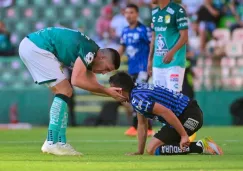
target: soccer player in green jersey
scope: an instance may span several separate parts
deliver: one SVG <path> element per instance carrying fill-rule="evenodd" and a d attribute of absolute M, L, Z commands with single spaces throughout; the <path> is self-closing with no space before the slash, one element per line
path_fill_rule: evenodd
<path fill-rule="evenodd" d="M 153 84 L 156 84 L 178 92 L 182 91 L 182 85 L 183 83 L 186 64 L 186 44 L 188 40 L 188 18 L 185 9 L 180 5 L 175 3 L 170 0 L 152 0 L 153 4 L 159 5 L 152 10 L 152 21 L 151 26 L 153 31 L 152 36 L 149 58 L 148 65 L 148 71 L 149 75 L 153 77 Z M 195 139 L 195 134 L 190 137 L 191 140 Z"/>
<path fill-rule="evenodd" d="M 188 20 L 186 12 L 183 7 L 169 0 L 152 0 L 153 3 L 159 5 L 152 10 L 152 38 L 149 58 L 148 67 L 148 71 L 151 77 L 153 73 L 153 83 L 160 85 L 178 92 L 182 90 L 182 86 L 184 75 L 186 63 L 186 45 L 188 38 Z"/>
<path fill-rule="evenodd" d="M 22 40 L 19 46 L 19 53 L 20 57 L 30 72 L 35 82 L 39 84 L 46 84 L 55 95 L 50 111 L 50 119 L 47 136 L 46 140 L 41 148 L 42 152 L 58 155 L 81 155 L 81 153 L 76 151 L 71 145 L 66 142 L 66 131 L 68 119 L 67 106 L 69 100 L 72 95 L 72 88 L 63 71 L 63 65 L 73 69 L 71 80 L 71 84 L 80 88 L 93 92 L 110 96 L 122 102 L 125 98 L 117 92 L 118 88 L 106 88 L 99 84 L 94 74 L 103 74 L 118 69 L 120 65 L 120 56 L 116 50 L 108 48 L 109 49 L 100 49 L 96 43 L 84 34 L 78 31 L 65 28 L 50 27 L 30 34 Z"/>

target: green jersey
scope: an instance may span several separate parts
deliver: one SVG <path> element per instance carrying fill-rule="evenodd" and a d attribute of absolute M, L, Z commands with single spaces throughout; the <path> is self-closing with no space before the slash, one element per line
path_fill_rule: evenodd
<path fill-rule="evenodd" d="M 169 64 L 165 64 L 163 63 L 163 59 L 166 53 L 175 46 L 180 37 L 180 33 L 179 31 L 184 29 L 188 29 L 188 20 L 187 15 L 184 9 L 179 5 L 175 3 L 171 2 L 165 8 L 161 9 L 158 7 L 153 9 L 152 12 L 152 22 L 151 26 L 153 30 L 155 33 L 154 54 L 153 67 L 160 68 L 166 68 L 174 66 L 179 66 L 185 68 L 186 62 L 186 45 L 184 45 L 175 53 L 174 58 Z"/>
<path fill-rule="evenodd" d="M 32 33 L 27 36 L 34 44 L 40 48 L 48 51 L 54 54 L 61 63 L 68 67 L 73 67 L 74 63 L 79 56 L 87 68 L 91 68 L 90 64 L 91 64 L 99 49 L 99 46 L 92 40 L 88 37 L 82 33 L 78 31 L 65 28 L 49 27 L 51 28 L 46 28 L 36 32 Z"/>

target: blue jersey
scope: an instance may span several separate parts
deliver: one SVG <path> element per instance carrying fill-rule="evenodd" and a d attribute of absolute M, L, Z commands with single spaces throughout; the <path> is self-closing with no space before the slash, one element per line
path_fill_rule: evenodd
<path fill-rule="evenodd" d="M 165 87 L 151 84 L 144 83 L 142 84 L 137 84 L 133 89 L 130 95 L 131 103 L 135 111 L 139 113 L 145 117 L 151 119 L 158 120 L 163 123 L 167 123 L 166 122 L 161 116 L 155 115 L 152 111 L 155 103 L 158 103 L 169 109 L 178 117 L 182 114 L 185 108 L 187 107 L 190 100 L 189 97 L 186 96 L 178 92 L 173 91 L 166 88 Z"/>
<path fill-rule="evenodd" d="M 131 29 L 129 26 L 124 28 L 122 34 L 120 43 L 124 46 L 126 50 L 126 54 L 128 57 L 128 73 L 131 74 L 137 74 L 141 71 L 147 71 L 147 66 L 149 53 L 151 37 L 151 29 L 140 23 L 138 23 L 138 24 L 135 28 Z"/>

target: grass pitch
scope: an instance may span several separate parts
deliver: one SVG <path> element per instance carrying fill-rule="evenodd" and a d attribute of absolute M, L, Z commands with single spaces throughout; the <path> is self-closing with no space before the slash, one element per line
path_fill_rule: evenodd
<path fill-rule="evenodd" d="M 68 140 L 76 149 L 85 155 L 81 157 L 69 157 L 48 155 L 39 152 L 46 135 L 46 128 L 36 128 L 32 130 L 4 130 L 0 131 L 1 138 L 0 145 L 0 171 L 16 170 L 23 171 L 41 171 L 39 170 L 48 171 L 48 170 L 55 171 L 74 171 L 72 170 L 87 171 L 92 170 L 97 171 L 102 170 L 106 171 L 125 170 L 138 170 L 136 171 L 147 170 L 151 171 L 158 170 L 165 170 L 176 171 L 180 170 L 201 171 L 230 171 L 243 171 L 243 127 L 208 127 L 201 129 L 197 135 L 197 139 L 207 136 L 211 136 L 223 149 L 225 154 L 224 156 L 195 155 L 175 156 L 150 156 L 146 155 L 140 156 L 125 156 L 124 154 L 128 152 L 135 152 L 137 148 L 136 138 L 132 138 L 124 136 L 125 127 L 91 128 L 78 127 L 80 128 L 68 128 Z"/>

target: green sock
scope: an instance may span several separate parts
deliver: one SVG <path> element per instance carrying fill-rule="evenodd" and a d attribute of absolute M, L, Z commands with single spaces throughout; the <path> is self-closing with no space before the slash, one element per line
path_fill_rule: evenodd
<path fill-rule="evenodd" d="M 56 95 L 53 101 L 50 111 L 50 120 L 48 130 L 47 141 L 52 143 L 54 144 L 58 142 L 58 134 L 60 130 L 61 126 L 65 111 L 67 110 L 67 105 L 66 100 L 62 97 L 65 95 L 58 95 L 60 94 Z"/>
<path fill-rule="evenodd" d="M 61 126 L 59 133 L 58 142 L 63 143 L 61 144 L 66 144 L 66 132 L 68 121 L 68 112 L 67 110 L 64 114 L 64 115 Z"/>

